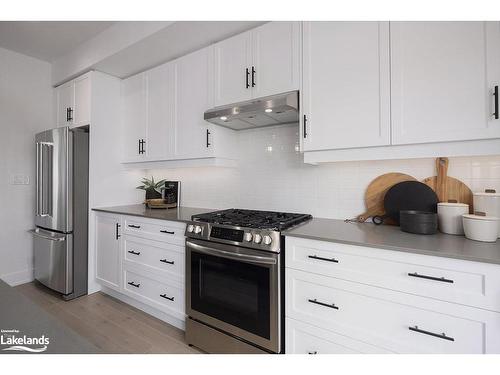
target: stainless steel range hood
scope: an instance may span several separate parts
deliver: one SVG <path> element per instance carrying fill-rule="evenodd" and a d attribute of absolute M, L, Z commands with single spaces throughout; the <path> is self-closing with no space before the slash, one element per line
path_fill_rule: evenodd
<path fill-rule="evenodd" d="M 209 110 L 204 113 L 204 119 L 212 123 L 236 130 L 241 130 L 276 125 L 294 123 L 299 122 L 299 108 L 298 91 L 294 91 L 234 104 L 219 107 Z"/>

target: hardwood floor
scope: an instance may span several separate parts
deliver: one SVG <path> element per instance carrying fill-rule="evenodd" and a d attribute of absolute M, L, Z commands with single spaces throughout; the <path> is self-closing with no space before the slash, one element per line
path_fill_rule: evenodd
<path fill-rule="evenodd" d="M 69 301 L 63 301 L 57 295 L 41 285 L 35 282 L 17 286 L 16 289 L 82 336 L 106 353 L 133 353 L 137 354 L 152 353 L 175 354 L 192 354 L 201 352 L 188 346 L 184 340 L 184 332 L 160 320 L 103 293 L 96 293 Z"/>

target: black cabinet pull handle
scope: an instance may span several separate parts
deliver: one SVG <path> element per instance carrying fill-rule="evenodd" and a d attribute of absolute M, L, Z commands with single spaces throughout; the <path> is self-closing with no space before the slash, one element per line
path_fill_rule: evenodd
<path fill-rule="evenodd" d="M 128 282 L 128 284 L 134 287 L 138 288 L 140 287 L 140 283 L 136 284 L 133 282 Z"/>
<path fill-rule="evenodd" d="M 174 265 L 175 262 L 173 261 L 169 261 L 166 259 L 160 259 L 160 262 L 166 263 L 167 264 Z"/>
<path fill-rule="evenodd" d="M 211 145 L 209 141 L 209 135 L 211 134 L 208 128 L 206 131 L 206 146 L 207 148 Z"/>
<path fill-rule="evenodd" d="M 309 356 L 310 355 L 314 355 L 319 353 L 316 351 L 308 351 Z"/>
<path fill-rule="evenodd" d="M 323 302 L 317 301 L 317 299 L 308 299 L 308 302 L 315 304 L 316 304 L 330 308 L 338 310 L 339 308 L 339 307 L 332 303 L 332 304 L 325 303 Z"/>
<path fill-rule="evenodd" d="M 256 83 L 255 81 L 255 77 L 256 71 L 254 66 L 252 66 L 252 87 L 255 87 Z"/>
<path fill-rule="evenodd" d="M 248 89 L 250 86 L 249 81 L 249 77 L 250 73 L 248 68 L 246 68 L 246 88 Z"/>
<path fill-rule="evenodd" d="M 119 233 L 119 228 L 122 226 L 118 223 L 116 223 L 115 230 L 115 237 L 117 241 L 121 236 Z"/>
<path fill-rule="evenodd" d="M 412 331 L 428 335 L 442 339 L 450 341 L 455 341 L 453 337 L 450 337 L 448 336 L 444 333 L 439 334 L 432 332 L 420 329 L 419 327 L 415 325 L 415 326 L 412 327 L 411 325 L 408 330 Z"/>
<path fill-rule="evenodd" d="M 141 149 L 141 141 L 139 138 L 138 143 L 138 154 L 142 154 Z"/>
<path fill-rule="evenodd" d="M 66 111 L 66 121 L 69 122 L 69 109 L 67 106 Z"/>
<path fill-rule="evenodd" d="M 412 273 L 408 273 L 408 276 L 413 277 L 431 280 L 449 283 L 454 283 L 454 280 L 445 278 L 446 277 L 435 277 L 424 275 L 419 274 L 416 272 Z"/>
<path fill-rule="evenodd" d="M 169 234 L 173 234 L 172 235 L 176 233 L 173 231 L 164 230 L 160 230 L 161 233 Z"/>
<path fill-rule="evenodd" d="M 136 251 L 131 250 L 127 252 L 134 255 L 140 255 L 141 253 L 140 252 L 136 252 Z"/>
<path fill-rule="evenodd" d="M 308 258 L 320 260 L 325 261 L 336 263 L 340 263 L 339 262 L 337 259 L 333 258 L 327 258 L 321 257 L 314 255 L 309 255 Z"/>
<path fill-rule="evenodd" d="M 70 106 L 69 111 L 69 121 L 72 121 L 73 119 L 73 110 Z"/>
<path fill-rule="evenodd" d="M 305 114 L 303 116 L 303 138 L 306 138 L 307 136 L 307 127 L 306 122 L 307 124 L 307 118 Z"/>
<path fill-rule="evenodd" d="M 128 227 L 133 228 L 135 228 L 138 229 L 142 227 L 139 225 L 128 224 Z"/>
<path fill-rule="evenodd" d="M 167 297 L 167 295 L 165 294 L 161 294 L 160 297 L 161 297 L 168 300 L 173 301 L 174 301 L 174 297 Z"/>
<path fill-rule="evenodd" d="M 494 100 L 494 111 L 493 115 L 495 119 L 499 119 L 499 100 L 498 89 L 498 85 L 494 87 L 494 94 L 493 92 Z"/>
<path fill-rule="evenodd" d="M 146 142 L 143 138 L 142 141 L 142 153 L 144 154 L 146 152 L 145 147 Z"/>

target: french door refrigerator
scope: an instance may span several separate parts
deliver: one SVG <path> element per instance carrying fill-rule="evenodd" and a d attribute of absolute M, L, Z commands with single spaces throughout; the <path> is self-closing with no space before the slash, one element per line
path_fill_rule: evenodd
<path fill-rule="evenodd" d="M 34 239 L 34 263 L 35 279 L 50 288 L 62 294 L 64 299 L 70 299 L 87 294 L 88 262 L 88 172 L 89 127 L 70 129 L 66 127 L 61 127 L 36 134 L 36 192 L 35 229 L 31 231 Z"/>

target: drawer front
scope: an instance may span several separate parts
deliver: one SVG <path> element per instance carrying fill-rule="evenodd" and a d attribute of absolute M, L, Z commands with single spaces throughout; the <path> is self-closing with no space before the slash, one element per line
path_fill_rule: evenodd
<path fill-rule="evenodd" d="M 185 240 L 185 223 L 157 220 L 149 220 L 127 216 L 124 219 L 123 232 L 126 234 L 174 244 L 182 246 Z"/>
<path fill-rule="evenodd" d="M 485 323 L 429 310 L 424 305 L 422 308 L 380 298 L 375 291 L 355 292 L 350 291 L 348 283 L 339 283 L 339 280 L 318 275 L 314 275 L 294 270 L 287 270 L 287 316 L 299 320 L 365 341 L 396 352 L 413 353 L 485 353 Z"/>
<path fill-rule="evenodd" d="M 392 353 L 390 351 L 370 345 L 354 339 L 301 322 L 286 317 L 286 354 L 361 354 L 370 353 L 374 354 L 383 353 Z"/>
<path fill-rule="evenodd" d="M 124 238 L 124 244 L 123 249 L 124 253 L 123 258 L 126 261 L 145 266 L 150 267 L 157 271 L 161 271 L 171 276 L 184 280 L 185 270 L 185 255 L 184 246 L 180 246 L 172 244 L 148 240 L 138 237 L 126 235 Z"/>
<path fill-rule="evenodd" d="M 174 282 L 171 283 L 165 280 L 161 281 L 148 277 L 142 275 L 137 272 L 128 269 L 124 269 L 124 290 L 128 295 L 167 313 L 182 319 L 185 318 L 184 314 L 185 310 L 184 301 L 184 289 L 181 285 Z"/>
<path fill-rule="evenodd" d="M 433 298 L 496 311 L 500 311 L 500 266 L 495 265 L 422 255 L 333 243 L 287 238 L 286 266 L 292 268 L 343 279 Z"/>

